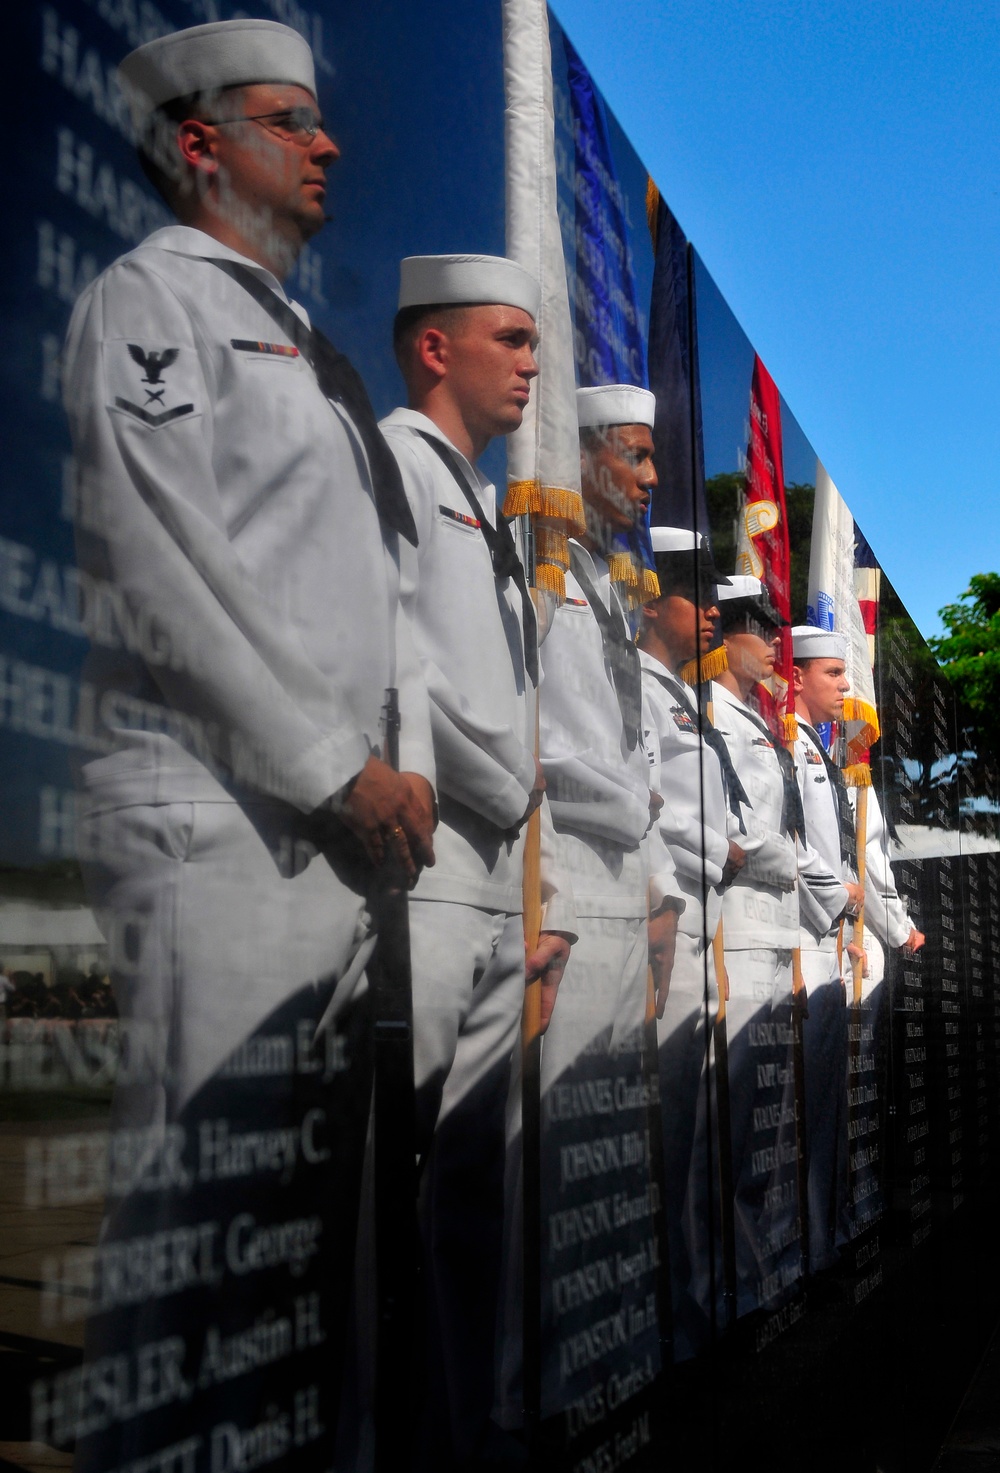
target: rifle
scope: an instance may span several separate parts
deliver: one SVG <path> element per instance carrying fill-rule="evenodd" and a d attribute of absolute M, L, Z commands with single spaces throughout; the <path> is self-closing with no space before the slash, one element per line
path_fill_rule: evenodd
<path fill-rule="evenodd" d="M 408 1465 L 416 1402 L 414 1340 L 420 1261 L 417 1215 L 416 1114 L 413 1060 L 413 1024 L 407 888 L 400 872 L 387 863 L 379 874 L 369 899 L 378 938 L 369 969 L 374 1001 L 374 1149 L 377 1324 L 374 1408 L 376 1473 L 394 1473 Z M 400 719 L 397 689 L 387 688 L 383 710 L 384 758 L 398 772 Z"/>

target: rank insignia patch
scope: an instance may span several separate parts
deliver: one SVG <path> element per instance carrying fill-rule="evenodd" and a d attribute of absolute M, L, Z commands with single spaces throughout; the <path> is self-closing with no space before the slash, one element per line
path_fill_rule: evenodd
<path fill-rule="evenodd" d="M 109 408 L 122 413 L 154 430 L 198 414 L 198 401 L 201 396 L 201 377 L 194 349 L 113 339 L 103 345 Z"/>

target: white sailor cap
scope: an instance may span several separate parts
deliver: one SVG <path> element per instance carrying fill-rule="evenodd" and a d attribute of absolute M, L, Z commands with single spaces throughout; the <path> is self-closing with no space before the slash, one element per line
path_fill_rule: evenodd
<path fill-rule="evenodd" d="M 819 658 L 836 659 L 842 661 L 846 659 L 846 637 L 842 634 L 810 625 L 798 625 L 791 628 L 793 656 L 795 660 Z"/>
<path fill-rule="evenodd" d="M 654 425 L 656 404 L 655 397 L 649 390 L 631 384 L 613 384 L 579 388 L 576 392 L 578 422 L 580 429 L 636 424 L 640 424 L 652 429 Z"/>
<path fill-rule="evenodd" d="M 745 574 L 731 574 L 727 584 L 719 587 L 717 601 L 719 605 L 724 629 L 733 629 L 743 616 L 776 629 L 783 627 L 785 622 L 774 607 L 768 591 L 759 578 Z"/>
<path fill-rule="evenodd" d="M 516 262 L 504 257 L 469 254 L 408 256 L 400 262 L 400 283 L 398 309 L 423 306 L 495 304 L 520 308 L 536 319 L 539 315 L 541 292 L 537 281 Z"/>
<path fill-rule="evenodd" d="M 760 598 L 765 592 L 762 582 L 758 578 L 748 575 L 732 574 L 727 585 L 720 593 L 720 601 L 755 599 Z"/>
<path fill-rule="evenodd" d="M 317 96 L 313 54 L 304 37 L 288 26 L 265 19 L 234 19 L 195 26 L 159 37 L 130 52 L 119 65 L 118 75 L 128 99 L 134 125 L 141 132 L 155 109 L 175 99 L 235 86 L 266 82 L 298 85 Z"/>
<path fill-rule="evenodd" d="M 668 590 L 670 585 L 693 580 L 696 562 L 699 575 L 706 585 L 727 586 L 730 581 L 715 566 L 707 538 L 692 529 L 662 526 L 650 527 L 650 540 L 657 572 L 661 575 L 661 586 Z"/>

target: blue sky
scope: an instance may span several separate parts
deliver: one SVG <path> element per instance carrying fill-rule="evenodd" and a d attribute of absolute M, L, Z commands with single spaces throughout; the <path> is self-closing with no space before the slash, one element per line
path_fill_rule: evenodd
<path fill-rule="evenodd" d="M 1000 102 L 1000 5 L 979 0 L 796 0 L 552 0 L 556 13 L 822 458 L 922 632 L 939 630 L 938 608 L 958 596 L 974 572 L 1000 569 Z"/>

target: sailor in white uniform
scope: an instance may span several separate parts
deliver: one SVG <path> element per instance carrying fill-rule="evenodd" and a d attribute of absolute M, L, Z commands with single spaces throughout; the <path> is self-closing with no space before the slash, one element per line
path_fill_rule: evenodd
<path fill-rule="evenodd" d="M 211 1286 L 93 1316 L 92 1353 L 180 1334 L 191 1397 L 78 1445 L 79 1466 L 114 1467 L 229 1419 L 238 1427 L 264 1396 L 260 1381 L 197 1379 L 204 1337 L 242 1333 L 261 1314 L 294 1314 L 293 1295 L 318 1295 L 312 1341 L 269 1372 L 268 1393 L 283 1414 L 317 1375 L 330 1390 L 340 1336 L 326 1294 L 352 1255 L 358 1135 L 340 1115 L 338 1088 L 368 1107 L 363 1050 L 313 1048 L 318 1028 L 336 983 L 372 948 L 364 898 L 387 856 L 413 880 L 432 854 L 434 763 L 425 685 L 398 598 L 399 543 L 416 535 L 395 464 L 379 433 L 361 381 L 280 285 L 305 241 L 323 226 L 326 171 L 339 154 L 319 114 L 312 53 L 298 32 L 265 20 L 232 20 L 175 32 L 140 47 L 121 65 L 148 171 L 179 218 L 113 264 L 79 298 L 67 336 L 65 392 L 78 470 L 78 536 L 81 564 L 119 611 L 119 636 L 95 647 L 87 677 L 94 701 L 82 829 L 87 885 L 109 941 L 110 966 L 126 1044 L 112 1120 L 183 1152 L 171 1190 L 125 1198 L 104 1229 L 107 1243 L 200 1221 L 213 1233 Z M 262 1231 L 276 1244 L 288 1219 L 298 1224 L 294 1268 L 248 1272 Z M 399 689 L 401 775 L 379 758 L 386 688 Z M 318 1434 L 301 1465 L 329 1466 L 328 1436 Z"/>
<path fill-rule="evenodd" d="M 792 631 L 794 692 L 798 731 L 794 754 L 807 838 L 798 840 L 801 965 L 809 1012 L 803 1028 L 810 1269 L 814 1272 L 831 1265 L 836 1259 L 835 1242 L 839 1195 L 837 1161 L 839 1136 L 846 1128 L 846 1021 L 840 920 L 862 904 L 863 890 L 852 876 L 854 838 L 849 799 L 838 769 L 828 756 L 816 729 L 821 724 L 842 719 L 844 694 L 849 688 L 845 668 L 843 636 L 811 626 L 795 626 Z"/>
<path fill-rule="evenodd" d="M 866 963 L 862 994 L 867 999 L 884 980 L 886 950 L 915 955 L 925 943 L 925 936 L 914 923 L 896 886 L 891 864 L 891 838 L 878 800 L 876 788 L 868 788 L 866 823 L 866 843 L 865 896 L 863 945 Z M 858 788 L 850 788 L 852 807 L 856 813 Z"/>
<path fill-rule="evenodd" d="M 712 684 L 713 717 L 752 806 L 745 812 L 746 834 L 740 834 L 731 816 L 730 832 L 748 856 L 723 897 L 722 916 L 726 969 L 730 988 L 727 1019 L 739 1314 L 776 1306 L 799 1265 L 795 1231 L 796 1179 L 791 1037 L 792 954 L 799 941 L 795 836 L 800 808 L 792 761 L 755 705 L 755 691 L 773 674 L 776 636 L 782 622 L 758 578 L 735 574 L 717 594 L 727 667 Z"/>
<path fill-rule="evenodd" d="M 680 918 L 670 988 L 657 1023 L 665 1164 L 666 1216 L 671 1275 L 675 1359 L 685 1359 L 706 1346 L 712 1323 L 711 1266 L 716 1251 L 714 1218 L 709 1205 L 718 1192 L 709 1180 L 709 1162 L 715 1158 L 706 1103 L 705 1075 L 711 1058 L 706 1022 L 713 1023 L 719 1003 L 712 944 L 721 918 L 723 892 L 746 860 L 741 844 L 729 837 L 730 816 L 741 814 L 740 787 L 724 749 L 680 671 L 710 650 L 715 631 L 717 586 L 728 582 L 715 567 L 705 538 L 685 528 L 653 527 L 650 532 L 661 596 L 644 604 L 639 645 L 648 728 L 646 738 L 654 787 L 664 800 L 656 825 L 677 870 L 677 887 L 686 902 Z"/>
<path fill-rule="evenodd" d="M 526 969 L 529 977 L 542 974 L 554 991 L 576 930 L 571 898 L 552 875 L 551 830 L 541 774 L 532 747 L 537 655 L 534 613 L 510 530 L 497 513 L 495 489 L 475 465 L 491 438 L 517 428 L 537 369 L 533 355 L 539 288 L 513 261 L 488 256 L 452 255 L 403 259 L 394 339 L 409 402 L 381 423 L 397 459 L 418 532 L 419 548 L 403 558 L 403 591 L 430 696 L 440 808 L 435 867 L 418 880 L 409 905 L 421 1190 L 431 1361 L 419 1463 L 437 1470 L 484 1455 L 494 1394 L 494 1356 L 504 1201 L 504 1115 L 526 979 L 522 909 L 523 857 L 527 817 L 541 802 L 546 831 L 543 933 Z"/>
<path fill-rule="evenodd" d="M 647 994 L 647 966 L 652 960 L 658 989 L 665 994 L 677 910 L 682 906 L 669 858 L 650 826 L 650 772 L 642 734 L 642 693 L 638 656 L 605 559 L 615 533 L 630 530 L 646 512 L 656 478 L 652 463 L 653 395 L 635 386 L 611 386 L 577 390 L 587 532 L 572 543 L 565 601 L 556 611 L 541 651 L 540 753 L 555 829 L 559 864 L 572 882 L 578 934 L 542 1048 L 542 1413 L 550 1416 L 615 1374 L 649 1379 L 659 1367 L 655 1265 L 646 1251 L 642 1273 L 604 1286 L 592 1303 L 562 1301 L 555 1286 L 613 1254 L 643 1254 L 655 1206 L 654 1173 L 645 1144 L 649 1092 L 643 1082 L 641 1053 Z M 634 1328 L 627 1343 L 585 1363 L 568 1365 L 559 1351 L 596 1318 L 619 1316 Z M 592 1217 L 610 1189 L 634 1206 L 618 1226 L 585 1240 L 561 1226 L 577 1209 Z M 608 1137 L 620 1144 L 620 1160 L 605 1145 Z"/>

